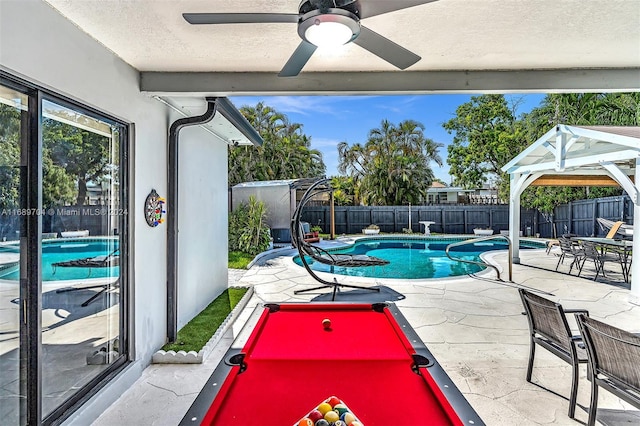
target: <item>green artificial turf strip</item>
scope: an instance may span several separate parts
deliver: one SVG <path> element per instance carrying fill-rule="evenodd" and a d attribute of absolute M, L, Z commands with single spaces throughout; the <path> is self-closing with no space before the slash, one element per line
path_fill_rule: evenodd
<path fill-rule="evenodd" d="M 228 267 L 234 269 L 246 269 L 248 265 L 253 259 L 254 256 L 238 251 L 230 251 L 228 257 Z"/>
<path fill-rule="evenodd" d="M 179 331 L 175 343 L 166 344 L 162 349 L 166 351 L 173 350 L 177 352 L 179 350 L 199 352 L 210 339 L 240 300 L 248 289 L 246 288 L 230 288 L 226 290 Z"/>

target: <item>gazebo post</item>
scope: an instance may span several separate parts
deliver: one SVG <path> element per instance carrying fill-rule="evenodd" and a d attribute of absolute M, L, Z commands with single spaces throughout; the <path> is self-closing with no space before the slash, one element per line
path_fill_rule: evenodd
<path fill-rule="evenodd" d="M 521 176 L 519 173 L 510 174 L 510 197 L 509 220 L 509 235 L 512 245 L 512 262 L 516 264 L 520 264 L 519 251 L 519 245 L 520 213 L 520 196 L 521 192 L 517 186 Z"/>
<path fill-rule="evenodd" d="M 632 251 L 636 254 L 640 254 L 640 203 L 638 187 L 640 183 L 640 158 L 636 158 L 635 163 L 635 176 L 634 185 L 636 190 L 635 194 L 629 194 L 634 204 L 634 217 L 633 230 L 634 234 Z M 637 305 L 640 305 L 640 261 L 632 262 L 631 269 L 631 273 L 630 294 L 629 298 L 631 302 Z"/>

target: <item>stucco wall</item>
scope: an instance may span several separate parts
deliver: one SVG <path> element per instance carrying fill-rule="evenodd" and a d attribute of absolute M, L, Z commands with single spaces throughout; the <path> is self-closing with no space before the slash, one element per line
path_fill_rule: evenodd
<path fill-rule="evenodd" d="M 168 126 L 174 118 L 165 105 L 139 92 L 139 73 L 40 0 L 0 0 L 0 67 L 4 70 L 132 123 L 133 144 L 132 159 L 130 222 L 133 227 L 133 241 L 132 254 L 135 261 L 132 284 L 134 363 L 73 416 L 68 423 L 87 424 L 116 399 L 137 378 L 150 361 L 152 355 L 164 343 L 166 327 L 166 223 L 154 228 L 147 226 L 142 213 L 145 197 L 153 187 L 160 195 L 166 195 L 166 153 Z M 226 145 L 199 129 L 188 129 L 183 132 L 187 140 L 181 154 L 181 199 L 185 204 L 181 211 L 180 261 L 185 263 L 180 269 L 179 296 L 179 321 L 181 326 L 227 286 L 227 235 Z M 183 165 L 188 162 L 195 162 L 187 168 Z M 166 206 L 169 213 L 173 206 Z"/>
<path fill-rule="evenodd" d="M 227 178 L 227 144 L 198 127 L 186 127 L 181 130 L 179 137 L 179 194 L 178 283 L 178 329 L 205 307 L 227 287 L 228 241 L 227 237 L 228 221 L 227 205 L 228 201 Z M 195 116 L 204 113 L 204 108 L 200 111 L 191 111 Z"/>

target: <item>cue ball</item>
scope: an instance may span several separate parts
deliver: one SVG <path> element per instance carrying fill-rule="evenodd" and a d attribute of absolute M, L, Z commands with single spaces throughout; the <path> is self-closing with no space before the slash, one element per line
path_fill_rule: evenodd
<path fill-rule="evenodd" d="M 331 328 L 331 320 L 327 318 L 325 318 L 324 320 L 323 318 L 322 324 L 325 330 Z"/>

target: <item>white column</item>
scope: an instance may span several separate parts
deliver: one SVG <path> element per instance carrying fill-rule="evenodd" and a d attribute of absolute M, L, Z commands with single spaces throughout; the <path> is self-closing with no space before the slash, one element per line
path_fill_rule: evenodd
<path fill-rule="evenodd" d="M 640 260 L 637 259 L 636 262 L 632 262 L 631 273 L 630 301 L 635 304 L 640 305 Z M 640 200 L 636 199 L 634 205 L 634 222 L 633 229 L 634 233 L 633 244 L 633 254 L 640 255 Z M 635 180 L 634 184 L 637 190 L 640 180 L 640 159 L 636 159 L 635 172 Z"/>
<path fill-rule="evenodd" d="M 519 240 L 520 218 L 520 192 L 517 185 L 521 175 L 517 173 L 510 174 L 510 197 L 509 220 L 509 234 L 512 244 L 512 259 L 513 263 L 520 264 L 519 251 Z"/>

